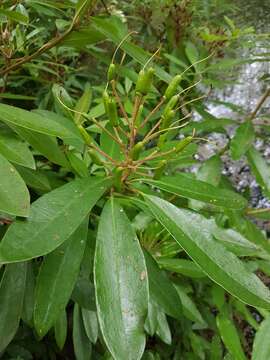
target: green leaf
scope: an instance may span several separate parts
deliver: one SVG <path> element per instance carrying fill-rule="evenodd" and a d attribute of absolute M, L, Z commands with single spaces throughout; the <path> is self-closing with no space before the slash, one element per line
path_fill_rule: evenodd
<path fill-rule="evenodd" d="M 59 165 L 67 167 L 69 166 L 67 161 L 63 152 L 58 145 L 56 138 L 45 134 L 34 132 L 28 129 L 13 125 L 8 125 L 23 139 L 27 141 L 30 145 L 42 155 L 46 157 L 50 161 Z"/>
<path fill-rule="evenodd" d="M 246 121 L 238 127 L 234 136 L 231 141 L 230 145 L 231 155 L 233 160 L 239 160 L 248 150 L 251 146 L 253 141 L 254 141 L 255 135 L 254 129 L 251 121 L 247 120 L 249 121 Z"/>
<path fill-rule="evenodd" d="M 223 308 L 223 312 L 219 313 L 216 319 L 217 323 L 217 326 L 220 333 L 222 339 L 226 347 L 231 354 L 235 360 L 246 360 L 246 357 L 242 348 L 238 334 L 235 326 L 231 319 L 230 319 L 228 311 L 225 311 Z"/>
<path fill-rule="evenodd" d="M 43 337 L 54 324 L 61 313 L 65 308 L 68 302 L 78 275 L 85 248 L 88 226 L 88 218 L 82 222 L 82 223 L 64 244 L 51 253 L 46 256 L 41 266 L 37 280 L 34 313 L 34 324 L 39 337 Z"/>
<path fill-rule="evenodd" d="M 30 198 L 28 190 L 24 182 L 14 167 L 0 154 L 0 211 L 13 215 L 27 217 L 29 213 L 30 202 Z"/>
<path fill-rule="evenodd" d="M 173 285 L 165 272 L 161 271 L 153 258 L 146 252 L 144 253 L 146 262 L 149 281 L 149 285 L 150 299 L 155 303 L 160 306 L 165 313 L 177 319 L 180 319 L 182 315 L 182 305 L 179 297 Z"/>
<path fill-rule="evenodd" d="M 106 204 L 101 215 L 98 230 L 94 266 L 94 274 L 98 317 L 100 326 L 105 342 L 113 357 L 118 360 L 140 359 L 144 350 L 145 343 L 144 326 L 144 321 L 146 316 L 148 303 L 148 287 L 147 274 L 143 255 L 135 233 L 130 222 L 123 210 L 113 197 Z"/>
<path fill-rule="evenodd" d="M 270 198 L 270 167 L 265 160 L 260 154 L 253 146 L 248 152 L 247 155 L 248 161 L 251 167 L 251 169 L 255 176 L 257 181 L 262 188 L 263 193 L 268 197 Z"/>
<path fill-rule="evenodd" d="M 72 333 L 74 350 L 76 360 L 89 360 L 91 359 L 92 347 L 91 343 L 87 336 L 85 332 L 83 321 L 80 310 L 78 304 L 75 304 L 73 312 L 73 335 Z"/>
<path fill-rule="evenodd" d="M 157 314 L 157 326 L 156 333 L 163 342 L 169 345 L 171 345 L 172 339 L 170 328 L 165 314 L 164 312 L 159 310 Z"/>
<path fill-rule="evenodd" d="M 0 15 L 2 15 L 6 16 L 9 20 L 17 22 L 22 24 L 27 25 L 29 21 L 29 18 L 21 13 L 16 11 L 12 11 L 4 9 L 0 9 Z"/>
<path fill-rule="evenodd" d="M 4 156 L 10 161 L 17 164 L 34 169 L 35 169 L 35 161 L 31 152 L 28 147 L 26 143 L 23 142 L 11 133 L 0 133 L 0 153 Z"/>
<path fill-rule="evenodd" d="M 78 101 L 75 106 L 75 111 L 79 112 L 77 113 L 75 113 L 74 118 L 76 124 L 80 124 L 83 123 L 84 119 L 80 113 L 88 113 L 88 111 L 89 111 L 92 99 L 92 92 L 91 88 L 89 84 L 86 84 L 84 92 Z"/>
<path fill-rule="evenodd" d="M 98 200 L 107 189 L 111 183 L 111 179 L 99 179 L 87 178 L 73 181 L 52 191 L 42 196 L 32 204 L 29 217 L 27 221 L 19 220 L 15 221 L 9 228 L 0 244 L 0 262 L 8 263 L 32 258 L 44 255 L 52 251 L 69 238 L 78 227 Z"/>
<path fill-rule="evenodd" d="M 21 317 L 24 322 L 31 327 L 33 326 L 33 319 L 34 301 L 35 281 L 35 276 L 33 268 L 33 264 L 30 262 L 27 263 L 26 280 L 24 297 L 22 313 Z"/>
<path fill-rule="evenodd" d="M 183 308 L 183 314 L 189 319 L 202 325 L 207 325 L 203 319 L 202 316 L 199 311 L 192 299 L 192 298 L 188 296 L 181 286 L 177 285 L 175 285 L 175 287 L 180 298 Z"/>
<path fill-rule="evenodd" d="M 99 328 L 98 325 L 98 321 L 96 312 L 82 308 L 82 316 L 85 329 L 87 335 L 90 341 L 95 344 L 97 340 L 98 336 L 98 332 Z"/>
<path fill-rule="evenodd" d="M 123 23 L 119 18 L 111 16 L 111 17 L 106 19 L 102 18 L 92 18 L 94 29 L 99 31 L 104 36 L 109 39 L 117 45 L 120 43 L 127 34 L 127 29 L 123 27 Z M 151 55 L 139 46 L 134 44 L 131 41 L 127 40 L 121 43 L 121 47 L 128 55 L 134 59 L 139 63 L 144 66 L 151 56 Z M 169 83 L 172 78 L 172 76 L 165 71 L 160 67 L 156 65 L 153 65 L 155 69 L 156 75 L 165 82 Z"/>
<path fill-rule="evenodd" d="M 101 135 L 100 140 L 101 149 L 106 153 L 116 160 L 122 160 L 124 159 L 124 155 L 121 148 L 119 144 L 115 141 L 104 131 L 103 131 Z M 113 128 L 109 123 L 107 126 L 106 124 L 106 129 L 112 133 L 113 135 L 114 133 L 114 132 Z M 124 140 L 123 137 L 122 140 Z"/>
<path fill-rule="evenodd" d="M 1 282 L 0 287 L 0 354 L 11 341 L 15 335 L 18 328 L 22 310 L 24 296 L 26 275 L 26 263 L 19 263 L 15 264 L 11 264 L 6 266 Z"/>
<path fill-rule="evenodd" d="M 65 309 L 60 313 L 55 323 L 54 330 L 56 343 L 59 349 L 62 350 L 66 341 L 67 333 L 67 315 Z"/>
<path fill-rule="evenodd" d="M 50 191 L 51 190 L 51 186 L 48 178 L 46 175 L 46 173 L 41 170 L 34 170 L 30 169 L 17 165 L 16 168 L 18 172 L 28 187 L 46 192 Z"/>
<path fill-rule="evenodd" d="M 188 277 L 195 278 L 201 278 L 206 276 L 203 271 L 202 271 L 198 265 L 192 261 L 185 259 L 179 259 L 173 258 L 175 259 L 167 258 L 159 258 L 161 259 L 157 259 L 159 266 L 165 269 Z"/>
<path fill-rule="evenodd" d="M 8 124 L 12 124 L 24 128 L 37 132 L 53 136 L 57 136 L 61 138 L 71 137 L 75 136 L 72 131 L 73 127 L 69 125 L 69 123 L 67 120 L 66 126 L 55 121 L 50 118 L 45 119 L 43 117 L 36 113 L 25 110 L 12 106 L 4 104 L 0 104 L 0 120 Z"/>
<path fill-rule="evenodd" d="M 84 277 L 79 277 L 76 283 L 71 297 L 73 301 L 77 303 L 83 308 L 94 311 L 96 310 L 95 299 L 95 289 L 93 283 L 90 282 L 90 280 Z"/>
<path fill-rule="evenodd" d="M 259 329 L 256 334 L 253 345 L 252 358 L 252 360 L 269 360 L 270 356 L 270 344 L 268 340 L 268 338 L 270 330 L 270 316 L 268 316 L 260 325 Z"/>
<path fill-rule="evenodd" d="M 245 208 L 247 201 L 241 196 L 229 190 L 223 189 L 218 188 L 212 185 L 202 181 L 193 179 L 185 174 L 178 174 L 174 176 L 169 176 L 163 177 L 159 180 L 147 179 L 143 179 L 143 182 L 154 186 L 165 191 L 184 197 L 202 201 L 213 205 L 218 206 L 229 209 L 234 209 L 239 210 Z"/>
<path fill-rule="evenodd" d="M 210 278 L 230 293 L 249 305 L 270 309 L 270 293 L 266 286 L 252 273 L 248 271 L 242 262 L 233 254 L 228 251 L 220 244 L 215 241 L 212 236 L 212 221 L 207 220 L 203 216 L 184 209 L 180 209 L 166 201 L 154 196 L 144 195 L 147 203 L 150 209 L 160 223 L 166 228 L 179 244 L 187 253 L 203 270 Z"/>

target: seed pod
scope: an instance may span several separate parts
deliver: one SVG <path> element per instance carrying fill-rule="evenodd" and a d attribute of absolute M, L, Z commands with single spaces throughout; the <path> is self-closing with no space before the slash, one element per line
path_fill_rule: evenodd
<path fill-rule="evenodd" d="M 86 144 L 89 145 L 93 142 L 93 138 L 91 136 L 82 125 L 79 125 L 78 128 L 81 134 L 84 139 Z"/>
<path fill-rule="evenodd" d="M 178 95 L 174 95 L 169 101 L 165 107 L 163 113 L 164 114 L 170 110 L 173 110 L 177 103 L 178 103 L 180 96 Z"/>
<path fill-rule="evenodd" d="M 119 119 L 117 111 L 117 108 L 115 100 L 111 98 L 108 103 L 107 106 L 107 113 L 109 120 L 110 124 L 114 127 L 117 127 L 119 124 Z"/>
<path fill-rule="evenodd" d="M 103 102 L 106 113 L 108 113 L 108 104 L 110 100 L 110 98 L 108 93 L 105 89 L 102 96 L 103 100 Z"/>
<path fill-rule="evenodd" d="M 161 130 L 168 128 L 170 126 L 171 122 L 175 115 L 175 111 L 173 110 L 168 110 L 167 112 L 162 115 Z"/>
<path fill-rule="evenodd" d="M 117 191 L 121 192 L 122 186 L 123 185 L 121 180 L 122 180 L 123 173 L 124 169 L 123 167 L 117 167 L 114 172 L 114 185 Z"/>
<path fill-rule="evenodd" d="M 138 111 L 135 121 L 135 126 L 136 126 L 140 125 L 141 121 L 142 114 L 143 110 L 143 104 L 141 104 Z"/>
<path fill-rule="evenodd" d="M 158 179 L 161 177 L 166 167 L 167 163 L 167 161 L 165 160 L 161 160 L 158 165 L 156 169 L 155 170 L 153 178 L 157 180 Z"/>
<path fill-rule="evenodd" d="M 109 82 L 113 80 L 114 80 L 116 73 L 116 69 L 115 64 L 111 63 L 108 69 L 107 76 L 107 78 L 108 82 Z"/>
<path fill-rule="evenodd" d="M 131 149 L 130 153 L 130 157 L 134 160 L 138 160 L 140 154 L 143 149 L 144 145 L 145 144 L 141 141 L 134 145 L 135 146 Z"/>
<path fill-rule="evenodd" d="M 93 163 L 99 166 L 102 166 L 104 163 L 97 152 L 93 149 L 89 149 L 89 154 Z"/>
<path fill-rule="evenodd" d="M 174 152 L 178 153 L 180 152 L 187 146 L 192 142 L 193 138 L 193 136 L 187 136 L 187 137 L 183 139 L 177 144 L 175 148 L 176 148 L 176 151 Z"/>
<path fill-rule="evenodd" d="M 170 100 L 177 90 L 177 88 L 179 85 L 182 78 L 181 75 L 176 75 L 171 81 L 168 86 L 166 90 L 164 95 L 166 99 L 166 100 Z"/>
<path fill-rule="evenodd" d="M 165 134 L 160 135 L 157 145 L 158 148 L 161 148 L 165 142 L 165 141 L 167 138 L 167 133 L 163 133 Z"/>
<path fill-rule="evenodd" d="M 148 94 L 151 88 L 153 77 L 155 70 L 152 68 L 147 69 L 149 70 L 143 70 L 143 69 L 139 72 L 138 79 L 136 85 L 136 93 L 137 93 L 144 96 Z"/>

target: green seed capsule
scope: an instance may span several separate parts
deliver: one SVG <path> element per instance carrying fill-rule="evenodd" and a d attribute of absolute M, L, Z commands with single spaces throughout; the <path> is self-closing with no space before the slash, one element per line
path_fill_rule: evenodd
<path fill-rule="evenodd" d="M 181 75 L 176 75 L 171 81 L 168 86 L 166 90 L 164 95 L 166 99 L 167 100 L 171 99 L 173 95 L 174 95 L 177 90 L 177 86 L 178 87 L 180 83 L 182 78 Z"/>
<path fill-rule="evenodd" d="M 142 116 L 143 108 L 143 104 L 141 104 L 138 111 L 135 121 L 135 126 L 136 126 L 140 125 Z"/>
<path fill-rule="evenodd" d="M 116 69 L 115 64 L 111 63 L 108 69 L 107 76 L 107 78 L 108 82 L 109 82 L 113 80 L 114 80 L 116 73 Z"/>
<path fill-rule="evenodd" d="M 130 153 L 130 157 L 134 160 L 138 160 L 140 154 L 143 149 L 144 145 L 143 141 L 139 142 L 135 145 L 134 146 L 131 150 Z"/>
<path fill-rule="evenodd" d="M 162 115 L 161 130 L 165 129 L 169 127 L 175 115 L 175 111 L 173 110 L 168 110 L 167 112 Z"/>
<path fill-rule="evenodd" d="M 86 144 L 89 145 L 93 142 L 93 138 L 91 136 L 82 125 L 79 125 L 78 128 L 81 134 L 84 139 Z"/>
<path fill-rule="evenodd" d="M 110 99 L 107 105 L 107 114 L 109 118 L 109 121 L 113 127 L 117 127 L 119 124 L 119 118 L 118 116 L 116 103 L 114 99 Z"/>
<path fill-rule="evenodd" d="M 167 161 L 165 160 L 161 160 L 158 165 L 156 169 L 155 170 L 153 178 L 157 180 L 158 179 L 162 176 L 166 167 L 167 163 Z"/>
<path fill-rule="evenodd" d="M 157 147 L 160 148 L 163 146 L 167 138 L 167 133 L 165 133 L 161 135 L 160 136 L 158 140 Z"/>
<path fill-rule="evenodd" d="M 89 152 L 89 154 L 93 163 L 99 166 L 102 166 L 104 163 L 101 159 L 99 155 L 94 149 L 90 149 Z"/>
<path fill-rule="evenodd" d="M 176 146 L 176 153 L 178 153 L 182 151 L 187 146 L 192 142 L 193 138 L 192 136 L 187 136 L 187 137 L 180 141 Z"/>
<path fill-rule="evenodd" d="M 155 70 L 152 68 L 147 69 L 149 70 L 141 70 L 139 73 L 137 82 L 136 87 L 136 93 L 137 93 L 144 96 L 148 94 L 151 88 L 152 83 L 153 79 L 153 74 L 154 76 Z"/>
<path fill-rule="evenodd" d="M 117 167 L 114 172 L 114 185 L 117 191 L 121 192 L 122 188 L 122 184 L 123 185 L 121 180 L 122 180 L 123 173 L 124 169 L 123 167 Z"/>
<path fill-rule="evenodd" d="M 177 103 L 178 103 L 180 96 L 178 95 L 174 95 L 169 101 L 165 107 L 164 110 L 163 114 L 164 114 L 170 110 L 173 110 Z"/>
<path fill-rule="evenodd" d="M 103 92 L 102 99 L 103 97 L 103 102 L 106 113 L 108 113 L 108 104 L 110 100 L 110 98 L 108 93 L 106 90 Z"/>

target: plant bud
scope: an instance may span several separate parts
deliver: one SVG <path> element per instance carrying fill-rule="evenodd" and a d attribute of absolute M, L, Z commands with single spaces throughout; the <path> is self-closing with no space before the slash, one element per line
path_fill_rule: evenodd
<path fill-rule="evenodd" d="M 164 114 L 162 116 L 161 128 L 162 130 L 168 128 L 170 126 L 171 122 L 175 115 L 175 111 L 173 110 L 169 110 L 165 113 L 164 111 Z"/>
<path fill-rule="evenodd" d="M 161 160 L 158 165 L 156 169 L 155 170 L 153 178 L 157 180 L 158 179 L 162 176 L 167 164 L 167 161 L 165 160 Z"/>
<path fill-rule="evenodd" d="M 124 168 L 122 167 L 117 167 L 114 171 L 114 185 L 117 191 L 121 192 L 122 186 L 122 182 L 121 182 L 123 174 Z"/>
<path fill-rule="evenodd" d="M 108 113 L 108 104 L 110 100 L 110 98 L 108 93 L 105 89 L 102 96 L 103 100 L 103 102 L 106 113 Z"/>
<path fill-rule="evenodd" d="M 136 93 L 143 95 L 143 96 L 148 94 L 151 88 L 153 77 L 155 70 L 152 68 L 147 69 L 149 70 L 141 70 L 138 76 L 138 78 L 136 86 Z"/>
<path fill-rule="evenodd" d="M 138 160 L 140 154 L 143 149 L 144 145 L 145 144 L 141 141 L 134 145 L 135 146 L 131 149 L 130 154 L 131 158 L 134 160 Z"/>
<path fill-rule="evenodd" d="M 107 105 L 107 113 L 109 120 L 110 124 L 114 127 L 117 127 L 119 124 L 119 118 L 118 116 L 116 103 L 114 99 L 110 99 Z"/>
<path fill-rule="evenodd" d="M 166 99 L 166 100 L 170 100 L 176 92 L 182 78 L 181 75 L 176 75 L 171 81 L 168 86 L 166 90 L 164 95 Z"/>
<path fill-rule="evenodd" d="M 181 140 L 176 146 L 176 153 L 178 153 L 182 151 L 182 150 L 192 142 L 193 138 L 193 136 L 187 136 L 187 137 Z"/>
<path fill-rule="evenodd" d="M 104 163 L 101 159 L 99 155 L 96 151 L 97 150 L 91 149 L 89 149 L 89 154 L 93 163 L 99 166 L 102 166 Z"/>
<path fill-rule="evenodd" d="M 111 63 L 108 69 L 107 76 L 107 78 L 108 82 L 109 82 L 113 80 L 114 80 L 116 73 L 116 69 L 115 64 Z"/>

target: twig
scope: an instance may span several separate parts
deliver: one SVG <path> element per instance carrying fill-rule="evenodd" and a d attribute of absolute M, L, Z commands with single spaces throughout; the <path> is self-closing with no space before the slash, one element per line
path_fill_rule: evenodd
<path fill-rule="evenodd" d="M 261 97 L 256 106 L 253 112 L 249 115 L 248 120 L 252 121 L 255 117 L 258 112 L 264 103 L 266 99 L 270 96 L 270 87 L 269 90 L 268 88 L 262 97 Z"/>
<path fill-rule="evenodd" d="M 11 65 L 1 70 L 0 71 L 0 75 L 4 75 L 19 68 L 19 67 L 35 58 L 54 47 L 60 43 L 73 31 L 76 26 L 82 11 L 83 10 L 85 6 L 87 1 L 85 1 L 81 6 L 77 12 L 76 10 L 76 12 L 70 26 L 69 27 L 63 34 L 52 39 L 46 43 L 32 54 L 27 56 L 22 57 L 18 59 Z M 93 9 L 96 4 L 95 0 L 92 9 Z"/>

